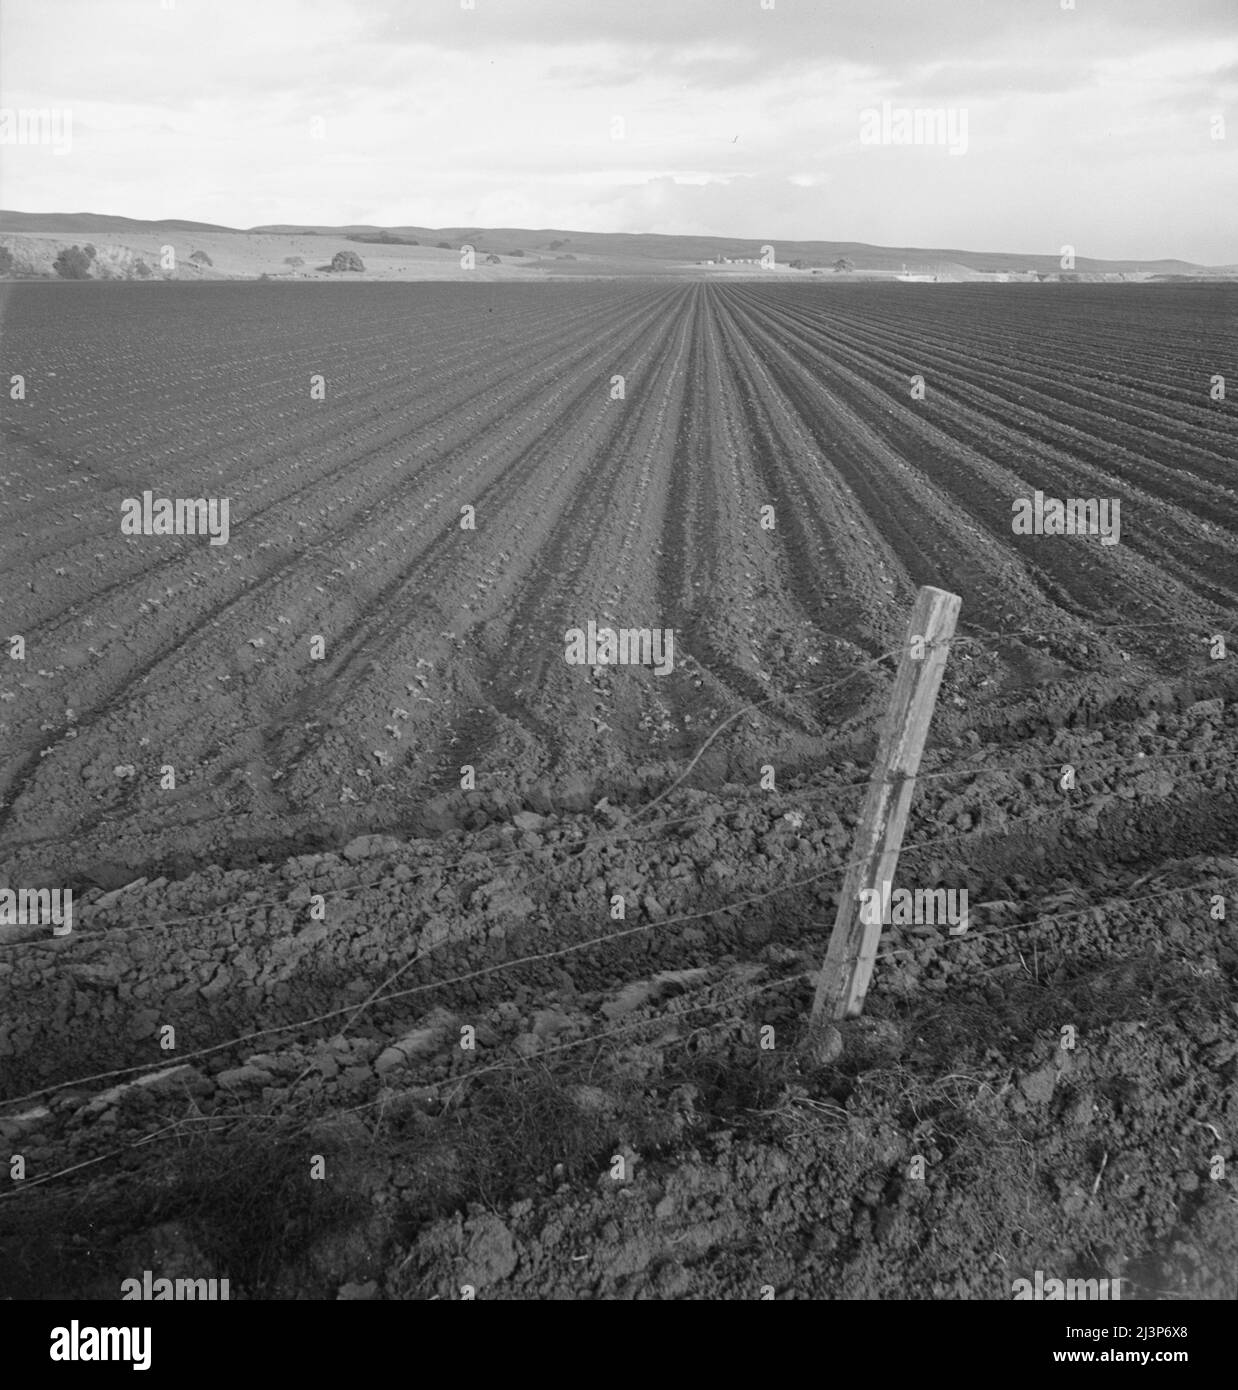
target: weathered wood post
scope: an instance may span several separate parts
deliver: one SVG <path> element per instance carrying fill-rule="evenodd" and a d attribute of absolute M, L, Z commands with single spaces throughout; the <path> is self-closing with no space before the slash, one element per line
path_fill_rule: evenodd
<path fill-rule="evenodd" d="M 894 877 L 917 773 L 961 603 L 961 596 L 924 586 L 918 592 L 862 812 L 810 1018 L 811 1030 L 831 1021 L 859 1015 L 873 971 L 883 924 L 879 913 L 874 921 L 864 922 L 860 909 L 862 890 L 876 890 L 883 904 L 882 886 Z"/>

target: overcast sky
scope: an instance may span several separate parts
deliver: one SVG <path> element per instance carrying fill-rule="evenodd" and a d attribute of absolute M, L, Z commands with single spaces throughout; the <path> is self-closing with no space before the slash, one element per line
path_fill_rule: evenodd
<path fill-rule="evenodd" d="M 0 0 L 0 109 L 47 108 L 72 113 L 71 148 L 0 143 L 0 206 L 28 211 L 92 211 L 146 218 L 181 217 L 242 227 L 272 222 L 511 226 L 837 240 L 1050 253 L 1069 243 L 1082 255 L 1238 263 L 1238 0 L 1073 0 L 910 0 L 664 0 L 472 0 L 306 0 Z M 945 108 L 954 112 L 954 146 L 864 143 L 864 112 Z"/>

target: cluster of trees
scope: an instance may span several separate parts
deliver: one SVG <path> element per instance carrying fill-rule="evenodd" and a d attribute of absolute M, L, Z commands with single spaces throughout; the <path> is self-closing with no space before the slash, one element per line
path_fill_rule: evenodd
<path fill-rule="evenodd" d="M 342 250 L 335 253 L 330 264 L 330 270 L 334 272 L 364 272 L 365 267 L 359 255 L 351 250 Z"/>
<path fill-rule="evenodd" d="M 0 246 L 0 275 L 6 276 L 12 273 L 15 262 L 12 252 L 9 247 Z"/>
<path fill-rule="evenodd" d="M 89 243 L 82 247 L 75 245 L 61 250 L 53 263 L 53 270 L 64 279 L 89 279 L 97 254 L 95 247 Z"/>
<path fill-rule="evenodd" d="M 837 273 L 849 272 L 854 270 L 854 264 L 849 258 L 841 257 L 832 264 L 832 270 Z M 802 259 L 796 259 L 789 263 L 792 269 L 812 269 L 817 268 L 814 262 Z"/>
<path fill-rule="evenodd" d="M 361 232 L 350 235 L 349 239 L 358 242 L 374 244 L 421 245 L 417 238 L 405 236 L 383 229 L 376 232 Z"/>
<path fill-rule="evenodd" d="M 143 258 L 135 256 L 129 251 L 122 252 L 120 260 L 115 260 L 106 266 L 98 262 L 96 247 L 88 243 L 80 247 L 76 244 L 61 250 L 53 263 L 53 271 L 62 278 L 74 280 L 97 278 L 109 279 L 134 277 L 143 279 L 152 277 L 153 271 Z M 202 256 L 206 265 L 211 263 L 204 253 L 195 253 L 195 257 Z M 2 261 L 0 261 L 0 273 L 5 273 Z"/>

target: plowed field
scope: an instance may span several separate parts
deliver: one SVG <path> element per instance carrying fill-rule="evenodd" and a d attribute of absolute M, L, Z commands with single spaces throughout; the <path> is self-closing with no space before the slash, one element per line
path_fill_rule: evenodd
<path fill-rule="evenodd" d="M 143 869 L 355 831 L 415 827 L 433 794 L 459 791 L 460 765 L 472 764 L 482 793 L 564 784 L 593 799 L 688 759 L 717 722 L 760 700 L 701 770 L 738 781 L 766 763 L 797 765 L 854 730 L 867 734 L 883 681 L 860 664 L 897 646 L 913 589 L 927 582 L 962 594 L 964 632 L 1039 629 L 952 662 L 946 701 L 982 708 L 1028 680 L 1216 674 L 1204 638 L 1226 622 L 1238 594 L 1234 411 L 1209 397 L 1209 379 L 1235 359 L 1235 292 L 1229 289 L 988 287 L 776 288 L 682 284 L 672 288 L 391 286 L 40 287 L 4 290 L 4 371 L 26 376 L 27 399 L 4 402 L 6 512 L 0 555 L 6 632 L 24 634 L 29 656 L 4 672 L 1 844 L 20 871 L 81 869 L 93 856 Z M 567 665 L 564 632 L 587 624 L 674 629 L 674 671 Z M 1121 541 L 1011 534 L 1011 501 L 1034 494 L 1121 500 Z M 157 497 L 229 497 L 231 538 L 120 535 L 120 502 L 149 490 Z M 854 676 L 828 698 L 815 689 Z"/>
<path fill-rule="evenodd" d="M 68 937 L 38 925 L 0 928 L 0 1157 L 21 1150 L 32 1181 L 0 1196 L 7 1296 L 71 1291 L 108 1298 L 129 1273 L 231 1274 L 235 1296 L 457 1297 L 698 1297 L 1008 1297 L 1013 1276 L 1123 1272 L 1142 1296 L 1238 1296 L 1234 1178 L 1238 1132 L 1236 657 L 1238 433 L 1213 378 L 1238 379 L 1238 291 L 1222 286 L 808 286 L 666 282 L 650 285 L 37 285 L 0 287 L 0 381 L 24 380 L 0 400 L 0 635 L 24 638 L 24 661 L 0 657 L 0 886 L 72 886 L 82 907 Z M 963 596 L 900 872 L 910 883 L 968 888 L 976 921 L 959 941 L 916 927 L 888 932 L 862 1025 L 833 1063 L 794 1059 L 911 603 L 925 583 Z M 229 538 L 121 534 L 123 500 L 229 498 Z M 1121 536 L 1014 534 L 1012 504 L 1035 495 L 1120 502 Z M 566 633 L 589 626 L 673 631 L 672 669 L 565 661 Z M 336 1182 L 325 1206 L 291 1181 L 321 1151 Z M 787 1042 L 767 1056 L 755 1040 L 771 1022 Z M 1086 1044 L 1063 1062 L 1064 1023 Z"/>

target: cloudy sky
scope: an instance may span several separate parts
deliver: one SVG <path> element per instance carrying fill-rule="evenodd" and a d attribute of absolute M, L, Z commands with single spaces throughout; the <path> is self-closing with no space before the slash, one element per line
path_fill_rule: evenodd
<path fill-rule="evenodd" d="M 580 230 L 724 234 L 764 239 L 807 238 L 1052 253 L 1068 242 L 1082 255 L 1238 263 L 1238 0 L 1072 0 L 958 0 L 471 0 L 337 0 L 0 0 L 0 113 L 35 107 L 71 113 L 71 147 L 0 143 L 0 206 L 28 211 L 97 211 L 145 218 L 182 217 L 241 227 L 275 222 L 557 227 Z M 952 145 L 866 142 L 865 111 L 943 108 L 954 116 Z"/>

